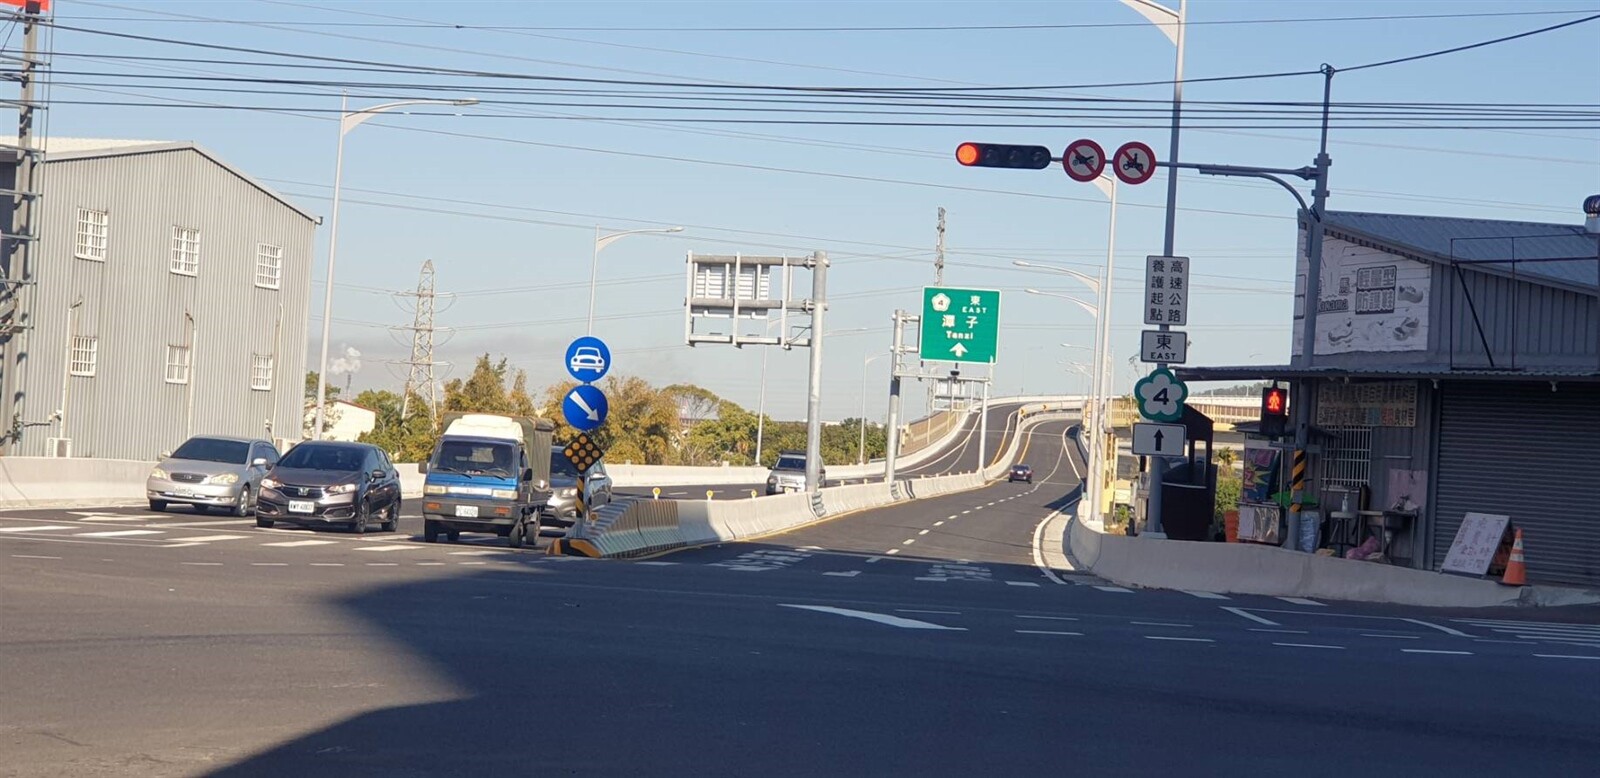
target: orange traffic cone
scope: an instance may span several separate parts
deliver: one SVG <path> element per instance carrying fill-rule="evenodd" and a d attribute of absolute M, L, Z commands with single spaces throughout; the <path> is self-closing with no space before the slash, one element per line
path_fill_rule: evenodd
<path fill-rule="evenodd" d="M 1500 583 L 1507 585 L 1520 586 L 1526 585 L 1526 574 L 1522 530 L 1519 528 L 1515 530 L 1514 541 L 1507 566 Z"/>

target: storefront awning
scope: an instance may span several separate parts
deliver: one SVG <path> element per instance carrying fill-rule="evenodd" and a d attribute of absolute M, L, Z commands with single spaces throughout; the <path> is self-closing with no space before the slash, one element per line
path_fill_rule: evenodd
<path fill-rule="evenodd" d="M 1308 368 L 1288 365 L 1253 365 L 1249 366 L 1173 366 L 1178 379 L 1188 382 L 1290 380 L 1308 378 L 1335 379 L 1386 379 L 1498 381 L 1520 382 L 1540 381 L 1600 383 L 1600 368 L 1451 369 L 1446 366 L 1408 366 L 1363 368 L 1319 367 Z"/>

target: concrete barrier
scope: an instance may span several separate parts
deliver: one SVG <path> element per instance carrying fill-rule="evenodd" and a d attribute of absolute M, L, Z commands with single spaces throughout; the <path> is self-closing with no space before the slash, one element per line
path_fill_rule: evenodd
<path fill-rule="evenodd" d="M 94 506 L 146 503 L 145 482 L 155 462 L 133 460 L 27 457 L 0 457 L 0 508 Z"/>

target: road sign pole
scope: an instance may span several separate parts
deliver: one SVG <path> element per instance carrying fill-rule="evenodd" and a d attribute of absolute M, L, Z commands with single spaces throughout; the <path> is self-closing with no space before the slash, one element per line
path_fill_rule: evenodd
<path fill-rule="evenodd" d="M 987 468 L 987 442 L 989 398 L 989 383 L 986 379 L 983 383 L 982 398 L 980 408 L 979 435 L 979 447 L 978 466 L 980 474 Z"/>
<path fill-rule="evenodd" d="M 902 328 L 904 321 L 904 311 L 896 310 L 893 314 L 893 333 L 886 440 L 885 483 L 893 483 L 896 475 L 896 461 L 899 455 L 900 439 L 899 431 L 901 395 L 900 360 L 904 342 Z"/>
<path fill-rule="evenodd" d="M 1323 219 L 1328 191 L 1327 180 L 1331 159 L 1327 152 L 1329 103 L 1334 69 L 1325 64 L 1321 70 L 1325 76 L 1322 125 L 1319 153 L 1316 158 L 1312 208 L 1308 215 L 1306 296 L 1302 308 L 1303 314 L 1301 356 L 1301 367 L 1308 375 L 1315 362 L 1316 317 L 1320 307 L 1320 279 L 1324 238 Z M 1295 454 L 1297 466 L 1303 463 L 1310 442 L 1311 412 L 1310 392 L 1311 378 L 1301 380 L 1296 408 Z M 1304 479 L 1297 479 L 1290 500 L 1297 510 L 1304 502 Z"/>
<path fill-rule="evenodd" d="M 821 489 L 821 399 L 820 395 L 823 361 L 824 314 L 826 309 L 826 279 L 828 263 L 826 252 L 818 251 L 813 255 L 812 302 L 810 345 L 810 367 L 808 387 L 807 450 L 805 478 L 808 493 Z"/>

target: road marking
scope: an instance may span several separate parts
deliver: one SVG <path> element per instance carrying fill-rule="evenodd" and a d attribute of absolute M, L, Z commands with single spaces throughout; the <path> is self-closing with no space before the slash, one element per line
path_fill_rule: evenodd
<path fill-rule="evenodd" d="M 672 566 L 680 564 L 676 562 L 664 561 L 644 561 L 636 563 L 643 566 Z"/>
<path fill-rule="evenodd" d="M 1036 582 L 1020 581 L 1013 581 L 1009 580 L 1004 582 L 1008 585 L 1023 587 L 1037 587 L 1040 585 Z"/>
<path fill-rule="evenodd" d="M 850 571 L 836 571 L 824 572 L 823 574 L 828 576 L 843 577 L 854 577 L 860 574 L 861 570 L 852 570 Z"/>
<path fill-rule="evenodd" d="M 34 526 L 12 527 L 8 527 L 0 528 L 0 532 L 8 533 L 29 532 L 37 532 L 52 531 L 68 529 L 75 529 L 70 525 L 32 525 Z"/>
<path fill-rule="evenodd" d="M 933 526 L 936 527 L 942 526 L 945 522 L 943 521 L 936 521 Z"/>
<path fill-rule="evenodd" d="M 61 560 L 63 557 L 54 556 L 36 555 L 16 554 L 12 554 L 11 557 L 16 558 L 50 560 Z"/>
<path fill-rule="evenodd" d="M 1473 642 L 1497 644 L 1526 645 L 1536 645 L 1538 641 L 1516 640 L 1510 640 L 1488 639 L 1479 638 L 1473 640 Z"/>
<path fill-rule="evenodd" d="M 1020 619 L 1039 620 L 1072 621 L 1078 621 L 1079 619 L 1075 617 L 1052 616 L 1030 615 L 1022 615 L 1020 614 L 1015 617 Z"/>
<path fill-rule="evenodd" d="M 460 565 L 467 566 L 479 566 L 486 565 L 486 562 L 478 561 L 465 561 L 457 563 Z"/>
<path fill-rule="evenodd" d="M 88 522 L 142 522 L 147 521 L 147 517 L 137 516 L 106 516 L 90 515 L 79 518 L 79 521 Z"/>
<path fill-rule="evenodd" d="M 273 547 L 299 547 L 321 545 L 335 544 L 337 541 L 321 540 L 303 540 L 299 541 L 274 542 L 261 544 L 262 546 Z"/>
<path fill-rule="evenodd" d="M 894 555 L 899 553 L 900 549 L 890 549 L 885 552 L 886 555 Z"/>
<path fill-rule="evenodd" d="M 344 563 L 333 563 L 319 562 L 310 563 L 310 566 L 331 567 L 339 567 L 344 566 Z"/>
<path fill-rule="evenodd" d="M 1199 638 L 1174 636 L 1144 635 L 1144 639 L 1167 641 L 1193 642 L 1214 643 L 1215 641 L 1210 638 Z"/>
<path fill-rule="evenodd" d="M 1543 654 L 1534 654 L 1535 657 L 1544 658 L 1570 659 L 1593 660 L 1600 660 L 1600 656 L 1582 655 L 1565 655 Z"/>
<path fill-rule="evenodd" d="M 946 520 L 954 520 L 958 518 L 958 514 L 953 514 L 946 517 Z"/>
<path fill-rule="evenodd" d="M 1226 600 L 1231 599 L 1228 596 L 1212 592 L 1193 590 L 1183 590 L 1186 594 L 1203 599 Z"/>
<path fill-rule="evenodd" d="M 1129 624 L 1144 626 L 1170 627 L 1193 628 L 1191 624 L 1156 622 L 1132 621 Z"/>
<path fill-rule="evenodd" d="M 366 566 L 398 566 L 399 563 L 366 563 Z"/>
<path fill-rule="evenodd" d="M 1309 634 L 1309 630 L 1283 629 L 1257 628 L 1251 628 L 1248 630 L 1254 632 L 1269 633 L 1292 634 Z"/>
<path fill-rule="evenodd" d="M 185 543 L 200 543 L 241 539 L 245 539 L 249 536 L 237 535 L 211 535 L 209 536 L 193 537 L 184 539 Z"/>
<path fill-rule="evenodd" d="M 486 549 L 484 550 L 472 550 L 449 552 L 449 555 L 474 556 L 493 555 L 509 553 L 507 550 L 493 549 L 494 550 Z M 647 562 L 642 564 L 651 564 Z"/>
<path fill-rule="evenodd" d="M 194 566 L 223 566 L 223 563 L 219 562 L 182 562 L 181 565 Z"/>
<path fill-rule="evenodd" d="M 1405 618 L 1404 621 L 1437 630 L 1453 636 L 1462 637 L 1472 637 L 1467 633 L 1448 627 L 1417 619 Z"/>
<path fill-rule="evenodd" d="M 1326 607 L 1325 604 L 1310 599 L 1295 597 L 1277 597 L 1276 599 L 1292 604 L 1305 606 Z"/>
<path fill-rule="evenodd" d="M 1017 634 L 1042 635 L 1071 636 L 1083 636 L 1083 633 L 1066 631 L 1032 630 L 1020 630 L 1013 630 Z"/>
<path fill-rule="evenodd" d="M 966 631 L 965 628 L 948 626 L 885 614 L 826 606 L 791 604 L 778 604 L 782 607 L 825 613 L 861 619 L 899 628 L 912 629 L 958 631 Z"/>
<path fill-rule="evenodd" d="M 920 536 L 924 536 L 928 534 L 929 534 L 930 530 L 926 530 L 919 531 L 918 535 Z"/>
<path fill-rule="evenodd" d="M 1401 649 L 1403 653 L 1420 654 L 1458 655 L 1472 655 L 1473 652 L 1468 651 L 1448 650 L 1416 649 Z"/>
<path fill-rule="evenodd" d="M 416 544 L 400 544 L 398 545 L 379 545 L 359 547 L 355 550 L 360 551 L 387 552 L 393 551 L 414 550 L 421 549 L 423 546 Z"/>
<path fill-rule="evenodd" d="M 1127 588 L 1116 586 L 1095 586 L 1095 588 L 1102 591 L 1124 593 L 1132 593 L 1133 590 Z"/>
<path fill-rule="evenodd" d="M 963 512 L 962 510 L 962 515 L 966 515 L 971 513 L 973 511 L 969 510 L 964 510 Z"/>
<path fill-rule="evenodd" d="M 1408 635 L 1363 633 L 1360 636 L 1373 638 L 1394 639 L 1403 639 L 1412 640 L 1421 639 L 1420 636 Z"/>
<path fill-rule="evenodd" d="M 442 566 L 447 563 L 441 562 L 434 562 L 419 562 L 415 564 L 418 566 Z"/>
<path fill-rule="evenodd" d="M 915 541 L 914 537 L 913 539 L 908 539 L 903 541 L 902 545 L 907 546 L 913 544 Z"/>
<path fill-rule="evenodd" d="M 937 610 L 909 609 L 896 609 L 896 612 L 905 613 L 931 614 L 942 615 L 960 615 L 959 611 Z"/>
<path fill-rule="evenodd" d="M 913 580 L 928 582 L 944 582 L 950 580 L 948 577 L 938 576 L 929 576 L 925 577 L 917 577 Z"/>
<path fill-rule="evenodd" d="M 251 563 L 251 566 L 288 566 L 288 563 Z"/>
<path fill-rule="evenodd" d="M 1321 649 L 1344 650 L 1345 646 L 1328 645 L 1320 644 L 1290 643 L 1280 642 L 1274 642 L 1273 646 Z"/>
<path fill-rule="evenodd" d="M 167 522 L 159 525 L 169 527 L 191 527 L 214 526 L 241 524 L 249 524 L 253 523 L 253 519 L 230 519 L 226 520 L 220 520 L 191 522 L 187 521 L 179 522 Z M 283 529 L 271 531 L 290 532 L 296 532 L 300 530 Z"/>
<path fill-rule="evenodd" d="M 153 530 L 135 529 L 133 530 L 107 531 L 84 533 L 74 533 L 74 537 L 108 538 L 140 536 L 156 534 L 162 534 L 162 530 Z"/>
<path fill-rule="evenodd" d="M 1271 627 L 1281 626 L 1278 623 L 1251 613 L 1242 608 L 1227 606 L 1220 606 L 1222 610 L 1227 611 L 1244 618 Z"/>

